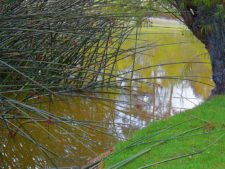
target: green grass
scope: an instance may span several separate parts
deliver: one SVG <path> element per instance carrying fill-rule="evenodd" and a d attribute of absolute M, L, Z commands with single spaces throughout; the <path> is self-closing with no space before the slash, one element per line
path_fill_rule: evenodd
<path fill-rule="evenodd" d="M 144 166 L 153 165 L 145 168 L 170 169 L 225 169 L 225 96 L 217 96 L 212 99 L 193 109 L 164 120 L 154 122 L 144 129 L 134 133 L 133 137 L 126 141 L 118 143 L 112 156 L 107 157 L 104 161 L 105 168 L 118 168 L 131 169 L 144 168 Z"/>

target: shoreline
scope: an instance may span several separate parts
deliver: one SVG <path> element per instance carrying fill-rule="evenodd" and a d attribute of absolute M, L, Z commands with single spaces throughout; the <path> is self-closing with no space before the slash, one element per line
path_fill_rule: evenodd
<path fill-rule="evenodd" d="M 105 158 L 104 162 L 107 169 L 122 168 L 130 169 L 141 168 L 146 168 L 150 166 L 157 166 L 157 169 L 163 169 L 167 168 L 172 169 L 195 168 L 202 169 L 211 168 L 220 163 L 222 167 L 217 169 L 225 168 L 225 157 L 220 155 L 223 150 L 225 151 L 225 141 L 223 141 L 225 137 L 225 126 L 224 122 L 225 116 L 225 96 L 216 96 L 211 99 L 192 109 L 164 120 L 157 121 L 150 124 L 145 128 L 134 133 L 133 137 L 123 142 L 119 142 L 116 146 L 115 150 L 109 158 Z M 202 161 L 208 161 L 203 165 Z M 195 151 L 191 151 L 194 147 Z M 144 162 L 148 160 L 148 164 Z"/>

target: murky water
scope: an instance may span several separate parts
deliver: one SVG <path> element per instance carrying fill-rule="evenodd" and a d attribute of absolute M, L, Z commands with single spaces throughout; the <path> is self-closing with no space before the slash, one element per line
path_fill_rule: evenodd
<path fill-rule="evenodd" d="M 49 166 L 54 167 L 54 164 L 60 167 L 83 166 L 91 159 L 108 150 L 115 145 L 118 140 L 122 140 L 131 136 L 133 132 L 146 126 L 149 122 L 174 115 L 180 112 L 194 107 L 199 104 L 207 98 L 213 85 L 211 78 L 211 70 L 208 56 L 204 47 L 200 42 L 193 37 L 191 33 L 178 23 L 173 21 L 169 21 L 160 20 L 154 20 L 155 24 L 150 28 L 146 28 L 138 29 L 138 46 L 151 44 L 152 48 L 143 52 L 137 51 L 135 57 L 135 72 L 132 76 L 137 80 L 132 83 L 132 90 L 101 90 L 84 93 L 78 93 L 73 96 L 51 97 L 50 99 L 47 97 L 39 99 L 40 103 L 36 104 L 37 107 L 77 120 L 69 126 L 65 125 L 57 126 L 53 121 L 40 121 L 40 126 L 44 126 L 48 133 L 36 125 L 29 123 L 24 124 L 35 137 L 35 139 L 55 154 L 47 156 L 35 145 L 30 141 L 18 136 L 14 137 L 10 137 L 7 130 L 1 130 L 0 138 L 2 143 L 0 147 L 2 159 L 1 163 L 12 168 L 41 168 Z M 133 59 L 130 57 L 121 61 L 117 66 L 117 70 L 121 77 L 126 77 L 126 73 L 131 70 Z M 122 48 L 128 48 L 135 44 L 135 35 L 134 33 Z M 121 80 L 120 82 L 122 86 L 128 85 L 128 82 Z"/>

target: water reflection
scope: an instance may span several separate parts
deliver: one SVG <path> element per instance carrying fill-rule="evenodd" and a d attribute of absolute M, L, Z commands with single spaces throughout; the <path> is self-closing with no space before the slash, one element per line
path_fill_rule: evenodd
<path fill-rule="evenodd" d="M 167 33 L 162 33 L 165 27 L 156 25 L 158 27 L 146 28 L 140 30 L 138 45 L 155 42 L 155 48 L 137 53 L 134 57 L 127 58 L 118 63 L 117 67 L 117 71 L 120 76 L 116 82 L 125 88 L 123 90 L 104 89 L 82 93 L 71 94 L 74 96 L 46 97 L 42 98 L 34 105 L 40 108 L 77 121 L 72 121 L 70 126 L 63 124 L 57 124 L 50 119 L 46 121 L 39 121 L 40 126 L 32 123 L 25 123 L 22 127 L 30 132 L 29 134 L 45 147 L 39 147 L 32 142 L 18 135 L 12 137 L 8 130 L 1 129 L 0 139 L 2 143 L 0 147 L 1 155 L 1 165 L 7 168 L 33 168 L 54 167 L 54 165 L 61 167 L 81 166 L 87 163 L 91 159 L 106 151 L 118 141 L 130 137 L 134 131 L 144 127 L 151 121 L 169 117 L 187 109 L 193 108 L 207 98 L 213 85 L 210 78 L 211 72 L 208 57 L 204 48 L 191 34 L 182 27 L 177 26 L 173 29 L 166 29 Z M 131 82 L 125 79 L 131 76 L 131 68 L 135 58 L 135 71 L 133 75 L 134 80 L 131 89 L 126 88 Z M 128 40 L 124 49 L 134 45 L 134 40 Z M 45 132 L 42 127 L 46 130 Z"/>

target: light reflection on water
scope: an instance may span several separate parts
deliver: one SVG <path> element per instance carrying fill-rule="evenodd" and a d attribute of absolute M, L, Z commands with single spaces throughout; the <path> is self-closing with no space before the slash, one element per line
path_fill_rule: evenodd
<path fill-rule="evenodd" d="M 52 162 L 61 167 L 78 166 L 85 165 L 89 160 L 106 151 L 115 144 L 118 140 L 122 140 L 131 136 L 133 132 L 146 126 L 151 121 L 169 117 L 187 109 L 190 109 L 200 104 L 209 94 L 212 87 L 207 85 L 187 80 L 180 80 L 168 78 L 156 78 L 145 79 L 149 77 L 182 76 L 191 79 L 209 84 L 212 84 L 210 77 L 211 73 L 209 64 L 179 64 L 167 66 L 159 66 L 135 72 L 133 77 L 140 80 L 132 83 L 133 86 L 131 91 L 125 90 L 100 90 L 93 92 L 79 93 L 75 96 L 52 97 L 50 102 L 47 97 L 40 99 L 44 102 L 36 105 L 38 107 L 60 115 L 75 119 L 81 123 L 75 122 L 71 128 L 64 126 L 67 130 L 64 130 L 55 124 L 45 123 L 40 123 L 55 137 L 52 137 L 40 128 L 29 123 L 25 126 L 36 139 L 59 156 L 51 155 L 47 158 L 34 144 L 19 136 L 11 138 L 6 130 L 1 130 L 0 138 L 2 143 L 0 147 L 2 159 L 1 163 L 9 168 L 35 168 L 42 168 L 45 166 L 54 166 L 50 163 Z M 137 55 L 135 69 L 157 64 L 186 61 L 209 61 L 207 57 L 197 57 L 205 51 L 204 47 L 186 31 L 182 29 L 171 29 L 169 34 L 149 34 L 152 32 L 161 32 L 163 28 L 156 28 L 142 29 L 142 31 L 148 34 L 139 35 L 139 39 L 151 41 L 156 41 L 160 44 L 166 44 L 178 41 L 191 41 L 191 43 L 176 45 L 161 46 Z M 121 61 L 117 66 L 118 72 L 122 74 L 129 71 L 132 63 L 132 58 Z M 120 80 L 120 86 L 129 86 L 129 82 Z M 130 40 L 127 44 L 128 47 L 135 43 Z M 128 76 L 125 73 L 123 77 Z"/>

